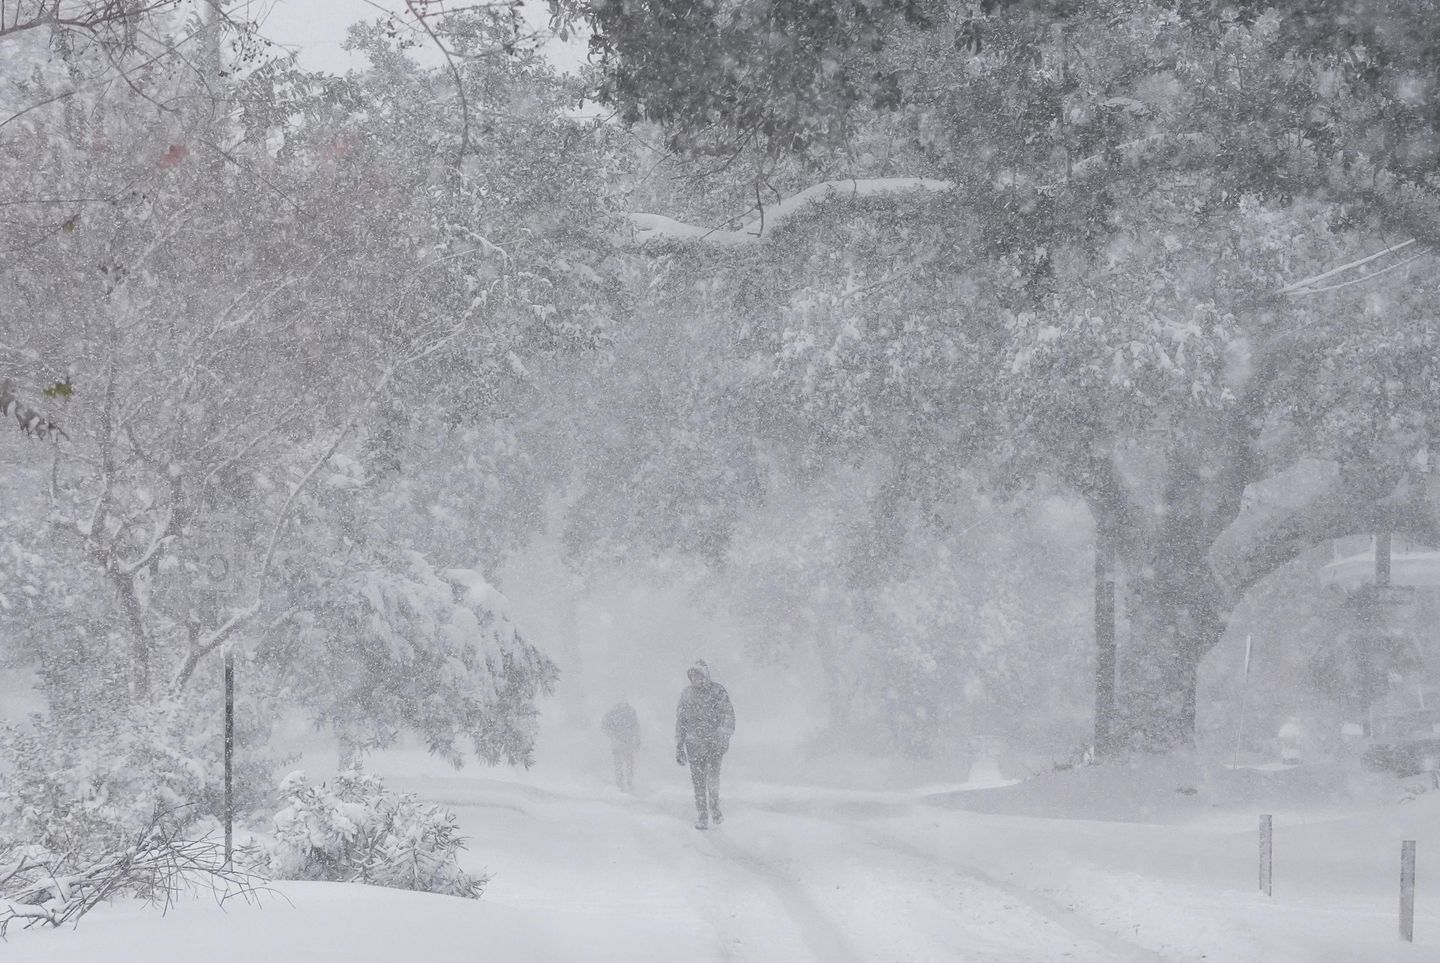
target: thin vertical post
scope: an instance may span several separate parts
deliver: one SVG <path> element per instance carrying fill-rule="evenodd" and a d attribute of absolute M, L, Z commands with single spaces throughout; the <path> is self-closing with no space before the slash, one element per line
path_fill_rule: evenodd
<path fill-rule="evenodd" d="M 225 707 L 224 730 L 224 811 L 225 833 L 224 848 L 226 865 L 231 864 L 233 852 L 233 832 L 234 812 L 233 789 L 234 711 L 234 667 L 233 654 L 227 649 L 224 660 L 224 691 Z"/>
<path fill-rule="evenodd" d="M 1406 942 L 1413 942 L 1415 890 L 1416 842 L 1412 840 L 1402 840 L 1400 891 L 1400 935 Z"/>
<path fill-rule="evenodd" d="M 1273 822 L 1271 814 L 1264 814 L 1259 817 L 1259 890 L 1268 896 L 1272 895 Z"/>
<path fill-rule="evenodd" d="M 1115 643 L 1115 597 L 1113 537 L 1104 520 L 1099 520 L 1096 527 L 1095 565 L 1094 582 L 1095 598 L 1094 609 L 1096 652 L 1096 673 L 1094 727 L 1094 743 L 1096 755 L 1107 755 L 1113 747 L 1113 736 L 1116 648 Z"/>
<path fill-rule="evenodd" d="M 1238 769 L 1238 757 L 1242 742 L 1245 717 L 1248 699 L 1248 678 L 1251 664 L 1253 636 L 1247 633 L 1245 645 L 1242 679 L 1242 686 L 1237 725 L 1237 733 L 1234 752 L 1232 759 L 1232 770 Z"/>
<path fill-rule="evenodd" d="M 1392 534 L 1389 526 L 1387 522 L 1375 533 L 1375 585 L 1380 588 L 1387 587 L 1391 584 L 1392 554 Z"/>

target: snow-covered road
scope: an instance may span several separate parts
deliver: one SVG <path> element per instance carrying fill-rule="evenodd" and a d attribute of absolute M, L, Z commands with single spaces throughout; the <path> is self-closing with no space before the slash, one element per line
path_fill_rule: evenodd
<path fill-rule="evenodd" d="M 528 789 L 524 807 L 514 806 L 515 786 L 456 780 L 453 785 L 415 785 L 455 808 L 474 839 L 474 862 L 498 872 L 486 899 L 518 908 L 541 908 L 589 918 L 591 925 L 580 959 L 899 961 L 1155 960 L 1161 957 L 1101 925 L 1091 924 L 1062 902 L 998 878 L 958 857 L 952 845 L 919 843 L 926 827 L 915 805 L 865 794 L 821 793 L 808 799 L 768 795 L 764 787 L 742 785 L 731 797 L 731 817 L 723 827 L 700 833 L 689 826 L 689 800 L 679 788 L 631 798 L 608 790 L 592 798 Z M 628 934 L 647 928 L 647 951 L 638 957 Z"/>
<path fill-rule="evenodd" d="M 1315 844 L 1290 893 L 1267 901 L 1251 890 L 1253 837 L 1226 824 L 1184 827 L 988 816 L 939 808 L 914 795 L 787 787 L 740 781 L 729 787 L 726 824 L 703 833 L 691 828 L 687 781 L 680 774 L 633 797 L 591 786 L 526 786 L 465 779 L 424 780 L 411 787 L 455 807 L 472 839 L 475 865 L 497 872 L 486 901 L 584 918 L 587 937 L 574 959 L 736 961 L 1050 961 L 1423 959 L 1440 946 L 1433 932 L 1414 947 L 1396 943 L 1385 892 L 1334 893 L 1326 889 L 1320 871 L 1331 832 L 1322 820 L 1307 829 Z M 1421 901 L 1428 929 L 1440 929 L 1440 915 Z M 1354 831 L 1338 823 L 1333 834 L 1354 837 Z"/>
<path fill-rule="evenodd" d="M 279 884 L 282 895 L 261 908 L 184 902 L 167 915 L 133 903 L 101 908 L 75 931 L 13 933 L 0 958 L 49 963 L 104 961 L 278 963 L 446 963 L 481 959 L 520 963 L 708 963 L 712 961 L 864 963 L 1200 960 L 1326 963 L 1440 959 L 1440 880 L 1423 860 L 1415 945 L 1396 939 L 1390 836 L 1419 837 L 1425 854 L 1440 811 L 1440 798 L 1347 815 L 1277 815 L 1277 892 L 1271 899 L 1253 892 L 1253 836 L 1238 813 L 1164 824 L 990 815 L 952 809 L 933 793 L 865 792 L 730 779 L 725 826 L 700 833 L 691 827 L 687 779 L 682 771 L 655 769 L 633 797 L 604 786 L 594 772 L 438 774 L 433 769 L 393 774 L 391 784 L 452 808 L 471 841 L 466 866 L 495 874 L 480 902 L 336 884 Z"/>
<path fill-rule="evenodd" d="M 685 798 L 675 791 L 634 798 L 612 793 L 589 799 L 529 790 L 524 808 L 512 805 L 514 788 L 475 783 L 466 790 L 428 786 L 456 810 L 475 841 L 475 860 L 498 872 L 486 900 L 525 909 L 538 908 L 589 918 L 586 959 L 635 959 L 626 931 L 659 926 L 667 936 L 666 958 L 692 960 L 815 960 L 839 962 L 884 960 L 1155 960 L 1158 956 L 1101 927 L 1088 924 L 1061 903 L 993 877 L 950 856 L 941 846 L 927 850 L 852 813 L 858 809 L 907 821 L 894 804 L 822 798 L 801 807 L 789 801 L 780 812 L 741 792 L 724 827 L 701 833 L 688 826 Z"/>

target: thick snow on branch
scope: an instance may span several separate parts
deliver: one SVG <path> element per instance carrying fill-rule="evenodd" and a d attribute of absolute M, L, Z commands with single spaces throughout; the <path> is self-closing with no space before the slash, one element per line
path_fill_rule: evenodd
<path fill-rule="evenodd" d="M 635 213 L 630 215 L 634 239 L 640 243 L 656 240 L 693 241 L 713 246 L 732 247 L 759 243 L 775 229 L 809 205 L 834 198 L 870 197 L 920 191 L 940 192 L 949 190 L 954 186 L 952 181 L 913 177 L 835 180 L 816 184 L 771 206 L 761 206 L 757 215 L 737 230 L 719 230 L 686 223 L 659 214 Z"/>
<path fill-rule="evenodd" d="M 1292 283 L 1281 289 L 1278 293 L 1283 296 L 1293 296 L 1310 294 L 1333 290 L 1376 277 L 1418 259 L 1422 254 L 1409 257 L 1400 262 L 1367 273 L 1348 280 L 1320 286 L 1320 282 L 1325 281 L 1365 265 L 1417 243 L 1417 239 L 1413 238 L 1375 253 Z"/>

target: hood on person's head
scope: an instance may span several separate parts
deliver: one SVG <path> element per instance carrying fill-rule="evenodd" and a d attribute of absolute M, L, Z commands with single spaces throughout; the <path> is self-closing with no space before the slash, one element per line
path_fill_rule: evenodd
<path fill-rule="evenodd" d="M 698 686 L 709 683 L 711 679 L 707 663 L 703 660 L 698 660 L 686 671 L 691 684 Z"/>

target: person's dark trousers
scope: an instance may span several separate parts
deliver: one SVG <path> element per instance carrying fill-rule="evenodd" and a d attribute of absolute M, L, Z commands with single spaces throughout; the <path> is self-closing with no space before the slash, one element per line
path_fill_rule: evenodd
<path fill-rule="evenodd" d="M 630 791 L 633 787 L 634 763 L 634 753 L 620 749 L 615 749 L 613 753 L 617 786 L 623 791 Z"/>
<path fill-rule="evenodd" d="M 719 776 L 723 753 L 709 753 L 705 754 L 689 753 L 688 758 L 694 791 L 698 820 L 703 823 L 712 818 L 718 823 L 723 818 L 719 805 Z"/>

